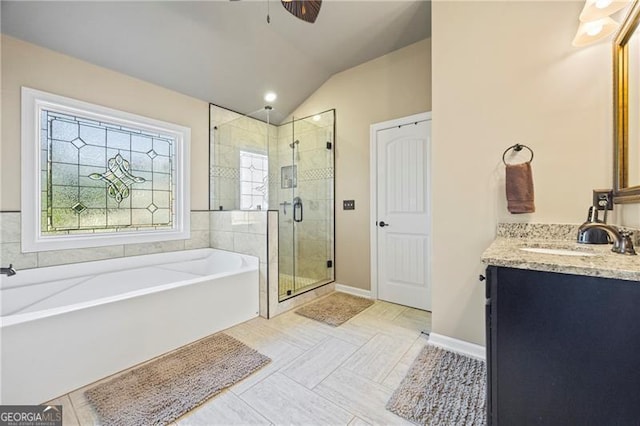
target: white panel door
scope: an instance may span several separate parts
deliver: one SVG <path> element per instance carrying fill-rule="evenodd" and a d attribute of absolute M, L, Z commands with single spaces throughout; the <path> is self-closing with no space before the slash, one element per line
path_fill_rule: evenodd
<path fill-rule="evenodd" d="M 430 246 L 428 192 L 429 185 L 428 172 L 431 126 L 431 120 L 378 130 L 376 137 L 377 149 L 377 216 L 375 225 L 377 230 L 377 259 L 378 299 L 426 310 L 431 310 L 431 293 L 429 275 Z"/>

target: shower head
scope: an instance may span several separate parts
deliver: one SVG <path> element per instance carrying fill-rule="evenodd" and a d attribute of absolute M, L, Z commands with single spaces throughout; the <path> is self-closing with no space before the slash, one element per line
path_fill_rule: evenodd
<path fill-rule="evenodd" d="M 295 148 L 296 147 L 294 146 L 299 144 L 299 140 L 295 140 L 295 141 L 289 144 L 289 147 L 293 149 Z"/>

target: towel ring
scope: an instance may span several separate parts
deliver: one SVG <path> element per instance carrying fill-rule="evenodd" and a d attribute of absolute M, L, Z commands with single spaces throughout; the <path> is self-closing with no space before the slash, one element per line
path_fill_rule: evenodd
<path fill-rule="evenodd" d="M 517 152 L 521 151 L 524 147 L 525 148 L 530 152 L 531 156 L 530 160 L 527 162 L 532 162 L 534 155 L 533 151 L 528 146 L 520 144 L 514 144 L 506 149 L 503 154 L 502 158 L 503 164 L 507 165 L 505 158 L 507 153 L 512 149 Z"/>

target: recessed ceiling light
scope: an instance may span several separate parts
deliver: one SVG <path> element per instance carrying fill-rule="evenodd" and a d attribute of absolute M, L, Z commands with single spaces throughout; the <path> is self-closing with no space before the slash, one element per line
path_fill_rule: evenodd
<path fill-rule="evenodd" d="M 272 102 L 276 100 L 277 96 L 274 92 L 269 92 L 265 94 L 264 99 L 267 102 Z"/>
<path fill-rule="evenodd" d="M 313 115 L 313 120 L 316 121 L 320 121 L 321 119 L 321 115 L 315 115 L 314 117 Z"/>

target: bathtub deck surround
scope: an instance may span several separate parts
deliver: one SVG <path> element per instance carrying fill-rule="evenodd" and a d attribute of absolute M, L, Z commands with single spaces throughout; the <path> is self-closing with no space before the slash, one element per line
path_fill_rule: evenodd
<path fill-rule="evenodd" d="M 430 321 L 430 313 L 384 302 L 378 301 L 373 305 L 339 327 L 332 327 L 298 315 L 291 311 L 272 319 L 256 318 L 223 331 L 272 359 L 271 363 L 176 421 L 176 425 L 280 424 L 337 425 L 376 424 L 407 425 L 411 424 L 387 410 L 385 405 L 402 380 L 415 358 L 427 343 L 426 337 L 420 332 Z M 83 394 L 86 389 L 79 389 L 54 401 L 64 406 L 65 426 L 97 424 L 96 417 Z"/>
<path fill-rule="evenodd" d="M 0 398 L 1 404 L 31 404 L 45 401 L 219 331 L 258 316 L 258 261 L 256 257 L 226 252 L 210 248 L 139 256 L 25 270 L 10 278 L 0 276 L 2 314 L 0 331 L 2 340 L 2 391 Z"/>

